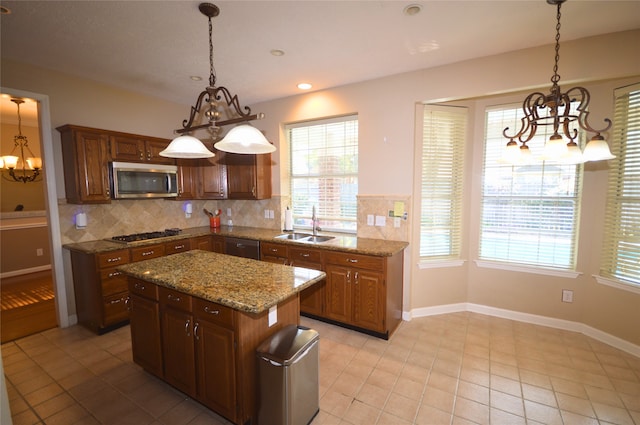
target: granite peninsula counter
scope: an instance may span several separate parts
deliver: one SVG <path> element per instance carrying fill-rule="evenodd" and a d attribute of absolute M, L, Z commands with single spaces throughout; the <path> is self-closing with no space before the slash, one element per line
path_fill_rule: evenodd
<path fill-rule="evenodd" d="M 235 424 L 255 423 L 258 409 L 258 380 L 256 350 L 261 343 L 286 326 L 300 324 L 300 291 L 324 279 L 326 275 L 322 271 L 265 262 L 201 250 L 192 250 L 176 254 L 117 266 L 115 270 L 126 275 L 128 279 L 131 341 L 133 361 L 144 369 Z"/>
<path fill-rule="evenodd" d="M 249 313 L 261 313 L 273 306 L 317 282 L 321 281 L 325 276 L 325 272 L 296 267 L 288 267 L 276 264 L 199 250 L 193 250 L 177 254 L 120 266 L 116 269 L 132 277 L 147 281 L 238 310 Z"/>

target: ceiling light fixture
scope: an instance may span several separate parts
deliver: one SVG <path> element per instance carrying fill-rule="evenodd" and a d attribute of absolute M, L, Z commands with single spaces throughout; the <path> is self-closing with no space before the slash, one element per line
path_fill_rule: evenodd
<path fill-rule="evenodd" d="M 300 83 L 296 86 L 300 89 L 303 90 L 308 90 L 312 88 L 313 87 L 311 83 Z"/>
<path fill-rule="evenodd" d="M 603 129 L 597 130 L 592 128 L 588 122 L 590 95 L 589 91 L 582 87 L 573 87 L 563 94 L 558 83 L 561 77 L 558 73 L 561 7 L 566 0 L 546 0 L 549 5 L 557 5 L 557 18 L 555 43 L 555 62 L 551 79 L 552 86 L 549 94 L 535 92 L 528 95 L 523 102 L 522 109 L 525 115 L 521 120 L 521 127 L 515 135 L 507 135 L 509 127 L 504 129 L 503 134 L 509 141 L 506 146 L 502 160 L 507 163 L 514 164 L 526 163 L 531 156 L 528 143 L 536 134 L 538 126 L 552 126 L 553 133 L 549 140 L 545 143 L 543 159 L 550 159 L 565 163 L 577 164 L 589 161 L 596 161 L 607 160 L 615 158 L 611 153 L 608 145 L 601 134 L 609 129 L 612 123 L 608 118 L 603 119 L 607 124 Z M 569 127 L 574 122 L 581 129 L 595 134 L 587 144 L 583 153 L 576 142 L 579 134 L 577 129 Z M 571 113 L 570 106 L 572 101 L 579 102 L 576 112 Z"/>
<path fill-rule="evenodd" d="M 181 135 L 173 140 L 166 149 L 160 152 L 161 156 L 176 158 L 208 158 L 213 157 L 214 153 L 208 150 L 200 140 L 188 134 L 199 129 L 208 129 L 214 139 L 216 139 L 221 128 L 226 125 L 242 123 L 263 118 L 265 114 L 252 114 L 250 107 L 241 108 L 237 95 L 232 95 L 228 89 L 222 86 L 216 87 L 216 77 L 214 72 L 213 59 L 212 18 L 219 15 L 219 8 L 212 3 L 201 3 L 198 8 L 202 14 L 208 17 L 209 27 L 209 59 L 210 67 L 209 86 L 200 93 L 195 104 L 191 109 L 189 118 L 184 120 L 182 124 L 183 128 L 174 131 Z M 222 140 L 217 142 L 214 146 L 218 150 L 235 153 L 258 154 L 274 152 L 275 148 L 264 136 L 260 131 L 249 125 L 245 124 L 234 128 Z M 194 119 L 203 115 L 207 120 L 207 124 L 194 125 Z M 235 114 L 221 121 L 222 113 L 219 107 L 226 112 Z M 243 135 L 240 141 L 235 135 L 233 139 L 226 139 L 233 134 L 237 134 L 239 132 Z M 241 130 L 233 132 L 236 128 Z"/>
<path fill-rule="evenodd" d="M 14 135 L 14 146 L 10 154 L 0 158 L 2 163 L 1 168 L 9 170 L 10 179 L 3 174 L 3 178 L 10 181 L 15 181 L 24 183 L 38 181 L 42 167 L 42 158 L 35 156 L 29 147 L 27 137 L 22 134 L 21 127 L 20 105 L 25 102 L 23 99 L 15 98 L 10 98 L 17 106 L 18 128 L 18 135 Z M 13 155 L 19 149 L 20 156 Z M 25 149 L 30 156 L 25 156 Z M 19 170 L 18 174 L 15 170 Z"/>

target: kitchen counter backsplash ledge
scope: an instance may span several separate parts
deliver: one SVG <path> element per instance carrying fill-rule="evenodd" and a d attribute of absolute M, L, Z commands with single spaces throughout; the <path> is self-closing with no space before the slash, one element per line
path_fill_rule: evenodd
<path fill-rule="evenodd" d="M 208 226 L 195 227 L 183 229 L 179 235 L 141 241 L 125 244 L 104 239 L 62 245 L 68 250 L 89 253 L 100 253 L 135 247 L 150 245 L 188 238 L 211 235 L 227 236 L 257 240 L 263 242 L 274 242 L 298 246 L 312 247 L 322 249 L 380 256 L 391 256 L 407 247 L 408 242 L 356 237 L 348 235 L 338 235 L 330 241 L 313 244 L 309 244 L 286 240 L 274 239 L 283 232 L 270 229 L 239 226 L 222 226 L 213 230 Z"/>

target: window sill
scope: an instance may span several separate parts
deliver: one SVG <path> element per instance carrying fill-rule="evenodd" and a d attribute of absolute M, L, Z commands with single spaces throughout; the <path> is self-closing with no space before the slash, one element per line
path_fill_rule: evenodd
<path fill-rule="evenodd" d="M 529 266 L 525 266 L 507 263 L 496 262 L 481 260 L 475 260 L 475 262 L 478 267 L 496 269 L 519 272 L 567 278 L 571 278 L 575 279 L 583 273 L 567 270 L 559 270 L 540 267 Z"/>
<path fill-rule="evenodd" d="M 608 278 L 597 275 L 592 275 L 598 283 L 604 285 L 631 292 L 638 294 L 640 294 L 640 285 L 636 285 L 631 283 L 627 283 L 623 281 L 615 279 Z"/>
<path fill-rule="evenodd" d="M 466 260 L 437 260 L 433 261 L 425 260 L 421 260 L 418 264 L 418 269 L 424 269 L 441 268 L 458 267 L 463 266 Z"/>

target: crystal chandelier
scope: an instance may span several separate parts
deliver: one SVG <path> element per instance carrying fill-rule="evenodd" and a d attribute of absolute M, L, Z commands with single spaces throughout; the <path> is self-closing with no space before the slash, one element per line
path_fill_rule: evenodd
<path fill-rule="evenodd" d="M 9 155 L 2 156 L 0 159 L 2 171 L 8 170 L 9 178 L 3 172 L 3 178 L 10 181 L 15 181 L 24 183 L 38 181 L 42 167 L 42 158 L 35 156 L 29 147 L 27 137 L 22 134 L 21 124 L 20 105 L 24 103 L 24 99 L 14 98 L 10 98 L 17 106 L 18 128 L 18 135 L 14 135 L 14 146 Z"/>
<path fill-rule="evenodd" d="M 183 128 L 174 131 L 182 135 L 174 139 L 164 151 L 160 152 L 161 156 L 177 158 L 204 158 L 213 157 L 214 153 L 208 150 L 200 140 L 190 135 L 192 131 L 200 129 L 208 129 L 215 140 L 222 126 L 233 124 L 244 123 L 252 120 L 264 118 L 264 114 L 252 114 L 250 107 L 241 108 L 237 95 L 232 95 L 228 89 L 222 86 L 216 87 L 216 77 L 214 73 L 213 58 L 212 25 L 212 18 L 219 15 L 219 8 L 212 3 L 201 3 L 198 8 L 202 14 L 208 17 L 209 25 L 209 57 L 210 67 L 209 86 L 199 94 L 195 105 L 191 107 L 189 119 L 185 119 L 182 124 Z M 259 130 L 245 123 L 231 129 L 224 138 L 213 145 L 217 149 L 226 152 L 248 154 L 261 154 L 275 151 L 275 146 L 270 143 Z M 207 120 L 207 124 L 194 125 L 195 117 L 203 113 Z M 226 111 L 233 109 L 235 116 L 222 120 L 221 106 Z"/>
<path fill-rule="evenodd" d="M 547 0 L 548 4 L 557 5 L 557 16 L 555 54 L 555 62 L 551 79 L 552 85 L 549 95 L 539 92 L 530 93 L 525 99 L 522 106 L 523 115 L 520 128 L 513 136 L 508 134 L 509 127 L 505 128 L 503 132 L 504 137 L 509 139 L 502 157 L 502 162 L 513 164 L 521 164 L 530 162 L 531 154 L 527 143 L 533 139 L 539 126 L 552 126 L 553 133 L 545 145 L 542 160 L 553 160 L 564 163 L 576 164 L 585 162 L 607 160 L 615 158 L 611 153 L 608 145 L 601 133 L 607 131 L 611 126 L 611 120 L 605 118 L 606 126 L 598 130 L 592 128 L 588 122 L 590 95 L 587 89 L 580 87 L 574 87 L 562 94 L 559 84 L 560 77 L 558 73 L 561 6 L 566 0 Z M 583 152 L 576 142 L 579 133 L 574 124 L 583 130 L 595 134 L 587 144 Z M 572 113 L 571 102 L 577 103 L 576 111 Z"/>

